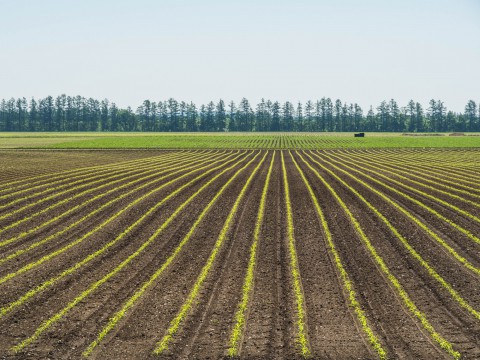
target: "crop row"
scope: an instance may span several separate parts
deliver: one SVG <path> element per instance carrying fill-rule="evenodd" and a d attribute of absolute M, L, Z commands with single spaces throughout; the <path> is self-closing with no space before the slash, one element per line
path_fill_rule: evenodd
<path fill-rule="evenodd" d="M 115 213 L 98 225 L 82 236 L 70 242 L 66 245 L 44 256 L 37 260 L 27 264 L 19 269 L 0 278 L 0 284 L 12 279 L 17 276 L 33 269 L 73 248 L 102 229 L 141 202 L 157 193 L 164 188 L 176 183 L 185 178 L 195 173 L 203 171 L 200 175 L 196 177 L 188 183 L 177 188 L 167 196 L 153 206 L 132 224 L 121 232 L 115 239 L 109 242 L 100 249 L 91 254 L 70 268 L 66 270 L 59 275 L 43 283 L 43 284 L 32 290 L 13 303 L 8 305 L 1 310 L 2 314 L 6 313 L 15 307 L 22 304 L 40 291 L 42 291 L 89 262 L 102 254 L 129 234 L 134 229 L 138 227 L 153 213 L 167 201 L 192 184 L 223 166 L 238 159 L 239 155 L 228 161 L 218 160 L 192 170 L 160 185 L 148 192 L 137 198 L 119 211 Z M 221 162 L 221 164 L 212 168 L 212 165 Z"/>
<path fill-rule="evenodd" d="M 301 155 L 298 155 L 302 160 L 317 176 L 335 199 L 339 205 L 347 215 L 352 225 L 355 229 L 359 237 L 371 255 L 373 259 L 378 265 L 379 269 L 383 272 L 395 290 L 399 299 L 401 300 L 412 315 L 416 317 L 421 324 L 430 334 L 435 341 L 449 354 L 456 358 L 460 358 L 460 353 L 454 350 L 452 344 L 440 335 L 431 324 L 425 315 L 425 314 L 420 311 L 400 282 L 393 274 L 364 231 L 362 226 L 357 218 L 351 211 L 343 200 L 334 189 L 329 182 L 324 179 L 317 170 L 307 163 Z M 313 161 L 313 162 L 318 164 L 318 162 Z"/>
<path fill-rule="evenodd" d="M 245 267 L 237 277 L 243 282 L 232 320 L 226 319 L 230 332 L 224 355 L 241 356 L 241 343 L 250 340 L 245 337 L 252 300 L 256 295 L 257 263 L 261 260 L 258 251 L 267 230 L 263 227 L 274 167 L 280 169 L 284 235 L 284 243 L 290 304 L 285 304 L 291 311 L 298 354 L 306 358 L 313 354 L 308 321 L 310 308 L 304 294 L 309 291 L 302 282 L 302 260 L 297 249 L 302 242 L 296 229 L 292 203 L 301 200 L 314 213 L 321 231 L 317 237 L 327 251 L 346 305 L 372 354 L 381 359 L 392 357 L 386 336 L 369 306 L 368 295 L 350 273 L 352 269 L 331 230 L 337 224 L 328 220 L 324 197 L 329 197 L 364 251 L 387 286 L 405 312 L 405 316 L 416 323 L 421 333 L 446 354 L 455 359 L 462 357 L 457 344 L 418 302 L 410 282 L 398 273 L 378 245 L 360 215 L 369 216 L 380 224 L 391 240 L 403 248 L 417 268 L 432 280 L 432 287 L 441 291 L 474 322 L 480 321 L 480 312 L 475 303 L 443 275 L 446 270 L 429 261 L 388 214 L 392 211 L 449 255 L 450 266 L 466 268 L 477 280 L 480 270 L 474 258 L 463 247 L 459 248 L 433 224 L 426 222 L 414 209 L 425 211 L 473 246 L 480 245 L 480 239 L 475 231 L 480 221 L 474 209 L 479 207 L 474 195 L 454 182 L 465 173 L 451 174 L 439 167 L 426 174 L 416 169 L 412 150 L 402 160 L 409 165 L 403 168 L 395 163 L 397 151 L 384 151 L 373 156 L 366 151 L 244 151 L 181 152 L 99 168 L 89 169 L 84 173 L 72 171 L 59 173 L 52 187 L 40 176 L 31 181 L 37 182 L 30 191 L 19 182 L 10 184 L 13 193 L 11 206 L 42 196 L 57 201 L 50 204 L 33 200 L 39 210 L 15 218 L 25 210 L 22 206 L 6 214 L 3 219 L 14 218 L 0 232 L 15 231 L 22 223 L 27 226 L 0 241 L 0 246 L 7 249 L 0 257 L 0 287 L 23 276 L 33 275 L 28 287 L 0 307 L 0 321 L 11 321 L 9 315 L 28 305 L 48 289 L 53 289 L 93 266 L 115 248 L 130 246 L 107 270 L 90 280 L 60 308 L 50 312 L 35 326 L 33 331 L 10 348 L 11 353 L 21 353 L 48 333 L 71 312 L 141 262 L 152 248 L 162 247 L 164 233 L 183 218 L 203 198 L 205 202 L 181 239 L 172 238 L 173 247 L 166 251 L 141 282 L 135 284 L 112 310 L 112 315 L 100 324 L 100 329 L 81 351 L 85 358 L 100 352 L 99 345 L 108 343 L 116 335 L 116 330 L 134 319 L 128 317 L 152 292 L 162 278 L 179 276 L 169 270 L 186 254 L 198 229 L 213 209 L 223 206 L 221 199 L 233 191 L 233 185 L 240 182 L 233 204 L 224 210 L 225 216 L 203 262 L 185 292 L 183 303 L 172 313 L 152 346 L 152 354 L 159 355 L 171 351 L 188 318 L 195 312 L 208 289 L 206 283 L 213 277 L 228 243 L 232 242 L 234 224 L 238 221 L 253 187 L 261 187 L 261 196 L 254 216 L 255 221 Z M 80 247 L 89 249 L 86 254 L 76 257 L 56 274 L 49 274 L 46 280 L 36 280 L 35 270 L 41 272 L 45 266 L 63 254 L 74 254 Z M 297 199 L 291 193 L 292 180 L 299 179 L 309 198 Z M 357 213 L 348 205 L 352 200 L 368 210 L 368 214 Z M 424 164 L 440 155 L 433 152 L 418 162 Z M 143 239 L 142 229 L 153 224 L 156 228 Z M 106 230 L 109 240 L 95 242 L 96 236 Z M 432 178 L 443 173 L 444 183 L 435 183 Z M 62 205 L 68 205 L 65 212 L 56 211 Z M 41 231 L 55 225 L 54 232 Z M 305 137 L 303 146 L 308 147 L 310 139 Z M 78 202 L 83 196 L 89 196 L 84 202 Z M 46 221 L 33 221 L 46 216 Z M 37 257 L 36 250 L 43 249 Z"/>
<path fill-rule="evenodd" d="M 405 237 L 401 235 L 399 231 L 395 227 L 380 210 L 379 210 L 353 187 L 349 185 L 335 173 L 323 165 L 319 162 L 314 160 L 310 155 L 307 155 L 311 161 L 330 174 L 338 181 L 349 190 L 370 209 L 374 212 L 377 217 L 381 220 L 408 251 L 414 259 L 418 261 L 420 265 L 426 269 L 430 275 L 444 287 L 450 294 L 455 301 L 456 301 L 476 318 L 480 321 L 480 313 L 471 306 L 466 300 L 461 297 L 451 284 L 450 284 L 425 260 L 422 257 L 414 248 Z M 347 175 L 363 186 L 379 196 L 394 207 L 400 212 L 404 212 L 403 208 L 393 201 L 387 196 L 381 192 L 373 188 L 372 186 L 353 175 L 340 169 L 331 163 L 332 167 Z M 418 222 L 420 221 L 414 218 L 413 222 Z"/>
<path fill-rule="evenodd" d="M 120 167 L 125 167 L 137 164 L 142 161 L 152 161 L 161 160 L 162 158 L 170 156 L 173 153 L 167 152 L 162 154 L 138 159 L 119 161 L 119 162 L 69 169 L 71 170 L 56 171 L 43 174 L 26 176 L 16 180 L 2 183 L 2 187 L 0 190 L 0 194 L 9 196 L 8 195 L 19 190 L 34 188 L 38 186 L 47 186 L 54 182 L 58 182 L 63 181 L 73 176 L 77 176 L 86 175 L 107 169 L 116 169 Z M 191 153 L 188 151 L 184 151 L 186 154 Z M 173 154 L 178 155 L 178 151 Z"/>
<path fill-rule="evenodd" d="M 452 191 L 464 194 L 469 197 L 480 198 L 480 188 L 474 186 L 479 182 L 472 179 L 472 175 L 467 179 L 462 179 L 457 176 L 452 175 L 450 171 L 434 171 L 422 168 L 418 170 L 418 163 L 415 161 L 415 166 L 411 165 L 412 161 L 407 165 L 402 160 L 383 158 L 378 158 L 375 156 L 359 156 L 355 154 L 340 152 L 339 156 L 347 157 L 352 160 L 361 161 L 364 166 L 371 167 L 378 169 L 382 169 L 383 173 L 392 174 L 399 178 L 424 187 L 434 191 L 438 191 L 447 196 L 453 197 L 468 202 L 474 206 L 478 205 L 477 204 L 459 197 L 452 193 Z M 440 187 L 449 190 L 447 192 L 437 188 Z M 411 178 L 418 179 L 419 181 L 411 179 Z M 479 194 L 475 194 L 477 191 Z"/>
<path fill-rule="evenodd" d="M 183 209 L 189 203 L 207 186 L 204 186 L 179 207 L 155 232 L 147 241 L 143 242 L 141 246 L 111 271 L 99 280 L 93 283 L 84 291 L 72 301 L 67 306 L 50 318 L 46 320 L 35 330 L 34 334 L 21 342 L 11 349 L 15 352 L 19 351 L 29 344 L 34 341 L 46 330 L 63 317 L 80 302 L 118 273 L 136 258 L 156 240 L 160 234 L 173 220 Z M 125 236 L 129 232 L 138 225 L 153 212 L 167 201 L 171 199 L 178 193 L 187 188 L 208 174 L 219 169 L 222 165 L 212 168 L 211 167 L 210 171 L 206 171 L 184 185 L 179 187 L 164 198 L 148 211 L 132 225 L 125 230 L 114 240 L 73 267 L 69 269 L 69 274 L 101 254 L 108 248 Z M 59 281 L 56 277 L 55 281 Z M 229 168 L 223 171 L 229 170 Z"/>
<path fill-rule="evenodd" d="M 425 204 L 424 200 L 415 198 L 400 190 L 399 187 L 393 187 L 384 182 L 373 177 L 358 169 L 348 165 L 352 162 L 342 159 L 336 163 L 341 165 L 345 168 L 359 174 L 377 184 L 385 188 L 420 207 L 424 209 L 450 226 L 455 230 L 461 233 L 468 238 L 477 243 L 480 243 L 480 239 L 475 234 L 456 223 L 433 208 Z M 459 261 L 473 271 L 479 274 L 479 269 L 473 266 L 444 241 L 437 233 L 428 227 L 428 225 L 418 220 L 417 217 L 410 212 L 404 207 L 397 203 L 397 208 L 428 233 L 434 239 Z M 448 207 L 452 208 L 468 218 L 479 222 L 477 217 L 446 202 L 438 198 L 425 193 L 417 189 L 415 192 L 435 201 L 442 205 L 448 204 Z M 385 176 L 377 172 L 370 171 L 382 178 Z M 330 156 L 324 155 L 324 159 L 331 159 Z M 409 186 L 401 184 L 410 190 L 413 189 Z M 393 182 L 396 183 L 401 187 L 399 183 L 395 181 Z M 387 178 L 388 181 L 393 179 Z"/>
<path fill-rule="evenodd" d="M 18 233 L 13 237 L 0 242 L 1 247 L 18 240 L 51 224 L 58 221 L 67 216 L 115 192 L 133 187 L 134 188 L 105 203 L 98 205 L 96 209 L 83 216 L 82 218 L 48 238 L 51 239 L 60 235 L 106 208 L 128 196 L 170 177 L 174 176 L 188 168 L 195 161 L 200 161 L 200 164 L 204 164 L 212 160 L 211 155 L 206 155 L 202 156 L 193 156 L 185 160 L 182 158 L 175 158 L 168 162 L 163 162 L 158 164 L 162 170 L 147 170 L 139 174 L 127 175 L 116 181 L 113 181 L 103 185 L 85 190 L 71 197 L 52 204 L 6 225 L 0 230 L 0 234 L 21 224 L 32 220 L 45 214 L 61 205 L 67 205 L 74 204 L 73 200 L 100 190 L 107 189 L 113 185 L 128 181 L 127 183 L 112 188 L 100 194 L 95 195 L 79 204 L 71 206 L 65 211 L 57 215 L 52 216 L 46 221 L 34 227 L 22 232 Z M 129 180 L 140 175 L 141 177 L 131 181 Z M 175 171 L 170 171 L 175 168 Z"/>

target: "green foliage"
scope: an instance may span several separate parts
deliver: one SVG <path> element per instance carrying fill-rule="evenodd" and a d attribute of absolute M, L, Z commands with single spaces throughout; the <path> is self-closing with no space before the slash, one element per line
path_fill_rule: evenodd
<path fill-rule="evenodd" d="M 472 131 L 480 131 L 480 121 L 477 104 L 471 100 L 467 103 L 463 114 L 448 111 L 443 101 L 431 99 L 426 112 L 420 103 L 412 101 L 405 107 L 401 107 L 395 100 L 383 101 L 376 109 L 375 114 L 372 106 L 365 117 L 360 105 L 324 98 L 314 101 L 308 100 L 305 105 L 299 102 L 295 105 L 289 101 L 282 103 L 262 100 L 254 110 L 247 99 L 243 98 L 237 106 L 232 101 L 228 107 L 228 114 L 223 100 L 197 106 L 192 103 L 179 102 L 173 98 L 158 102 L 146 100 L 134 111 L 129 107 L 121 110 L 113 103 L 106 99 L 101 101 L 90 98 L 67 96 L 63 94 L 54 99 L 51 95 L 37 101 L 33 98 L 29 104 L 25 98 L 4 100 L 0 100 L 0 131 L 48 131 L 63 132 L 67 131 L 150 132 L 174 132 L 197 131 L 220 132 L 227 131 L 313 131 L 324 132 L 343 131 L 436 132 L 455 131 L 459 132 Z"/>

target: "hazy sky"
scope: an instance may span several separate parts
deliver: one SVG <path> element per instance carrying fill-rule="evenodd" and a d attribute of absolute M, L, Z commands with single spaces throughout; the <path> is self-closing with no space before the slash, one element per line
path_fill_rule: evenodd
<path fill-rule="evenodd" d="M 1 17 L 0 98 L 58 95 L 63 93 L 98 98 L 107 98 L 123 107 L 130 105 L 135 108 L 145 99 L 164 100 L 170 97 L 199 104 L 220 99 L 238 101 L 245 96 L 254 104 L 261 99 L 303 101 L 326 96 L 360 104 L 365 110 L 383 100 L 396 99 L 403 107 L 410 98 L 426 104 L 432 98 L 444 100 L 449 110 L 462 111 L 469 98 L 480 102 L 480 0 L 244 0 L 240 1 L 194 0 L 0 0 Z"/>

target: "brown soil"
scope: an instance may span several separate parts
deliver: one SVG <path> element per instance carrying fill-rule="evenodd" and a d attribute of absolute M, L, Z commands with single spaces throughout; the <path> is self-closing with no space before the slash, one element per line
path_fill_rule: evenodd
<path fill-rule="evenodd" d="M 241 157 L 236 167 L 222 175 L 185 208 L 145 251 L 69 311 L 35 341 L 17 354 L 11 352 L 11 347 L 31 336 L 42 323 L 60 311 L 93 283 L 102 278 L 138 249 L 177 208 L 218 172 L 209 174 L 169 200 L 107 251 L 0 318 L 0 359 L 82 359 L 82 353 L 117 311 L 168 258 L 210 201 L 230 177 L 258 152 L 249 152 Z M 341 278 L 308 192 L 288 152 L 284 152 L 292 204 L 296 248 L 303 292 L 306 330 L 312 357 L 320 359 L 372 359 L 376 356 L 348 300 Z M 154 359 L 153 350 L 182 306 L 206 261 L 236 199 L 250 174 L 263 156 L 263 152 L 228 187 L 195 230 L 190 240 L 168 268 L 140 298 L 95 350 L 90 358 L 103 359 Z M 295 339 L 297 319 L 289 257 L 285 200 L 280 154 L 277 150 L 258 247 L 253 290 L 250 297 L 239 355 L 241 359 L 301 358 Z M 164 354 L 159 358 L 217 359 L 226 357 L 235 314 L 241 297 L 261 194 L 272 155 L 270 151 L 241 202 L 231 227 L 193 306 Z M 335 245 L 371 327 L 390 358 L 415 359 L 443 359 L 449 357 L 405 305 L 362 241 L 347 215 L 328 189 L 302 161 L 298 152 L 292 155 L 305 174 L 326 217 Z M 437 331 L 466 359 L 480 359 L 480 321 L 462 307 L 412 256 L 381 220 L 352 192 L 322 167 L 309 161 L 346 204 L 381 257 L 415 304 Z M 480 310 L 480 278 L 457 261 L 411 220 L 369 189 L 329 165 L 333 158 L 343 168 L 341 157 L 333 151 L 324 151 L 316 160 L 336 174 L 378 209 L 422 257 L 476 310 Z M 7 305 L 45 281 L 62 273 L 115 238 L 164 197 L 199 174 L 195 173 L 155 193 L 68 251 L 0 285 L 0 307 Z M 3 151 L 0 158 L 9 160 L 8 171 L 0 177 L 0 183 L 16 181 L 25 186 L 43 174 L 57 174 L 79 168 L 153 157 L 168 153 L 159 151 L 81 151 L 77 152 Z M 0 278 L 71 243 L 139 197 L 169 180 L 165 178 L 114 204 L 50 242 L 0 265 Z M 356 173 L 352 173 L 403 206 L 475 266 L 480 267 L 480 246 L 411 202 Z M 74 212 L 65 218 L 0 249 L 0 259 L 59 231 L 99 206 L 127 191 L 130 187 L 112 193 Z M 119 186 L 123 181 L 47 212 L 0 235 L 0 241 L 30 229 L 97 194 Z M 440 204 L 412 192 L 408 193 L 475 234 L 480 230 L 478 225 Z M 39 205 L 1 222 L 3 226 L 66 198 L 72 194 Z M 127 169 L 119 173 L 119 178 L 138 172 L 138 186 L 144 183 L 139 170 Z M 19 202 L 3 213 L 25 206 L 29 202 Z M 448 196 L 418 188 L 446 201 Z M 36 202 L 35 193 L 45 188 L 28 192 Z M 441 157 L 441 150 L 427 155 Z M 212 152 L 211 159 L 225 157 Z M 358 170 L 373 176 L 364 166 Z M 463 207 L 472 213 L 475 207 Z M 48 187 L 48 178 L 41 183 Z M 67 176 L 62 184 L 70 183 Z"/>
<path fill-rule="evenodd" d="M 119 150 L 111 151 L 78 150 L 72 151 L 64 151 L 18 150 L 0 150 L 0 160 L 1 168 L 0 183 L 16 181 L 23 177 L 29 177 L 55 173 L 80 168 L 125 162 L 130 160 L 146 158 L 160 155 L 163 151 L 123 151 Z"/>

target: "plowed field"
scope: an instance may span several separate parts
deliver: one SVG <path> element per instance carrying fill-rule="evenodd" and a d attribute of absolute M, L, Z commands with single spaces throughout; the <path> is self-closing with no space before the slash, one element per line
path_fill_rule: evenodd
<path fill-rule="evenodd" d="M 275 150 L 81 151 L 68 153 L 60 151 L 0 152 L 4 172 L 0 173 L 0 359 L 134 359 L 159 358 L 216 359 L 220 358 L 417 359 L 480 358 L 480 149 L 331 149 L 327 150 Z"/>

